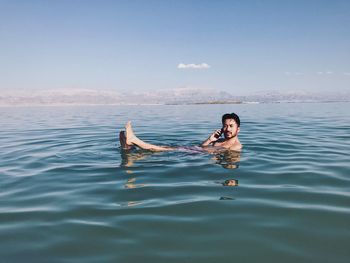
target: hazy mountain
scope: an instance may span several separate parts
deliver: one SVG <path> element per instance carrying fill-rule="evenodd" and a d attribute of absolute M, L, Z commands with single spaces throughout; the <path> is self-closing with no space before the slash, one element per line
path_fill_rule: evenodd
<path fill-rule="evenodd" d="M 288 102 L 313 102 L 326 101 L 330 102 L 335 101 L 350 101 L 350 92 L 338 93 L 323 93 L 321 94 L 315 93 L 288 91 L 290 92 L 270 91 L 266 91 L 244 96 L 235 96 L 228 92 L 212 89 L 190 88 L 178 88 L 176 89 L 160 90 L 140 92 L 124 92 L 102 91 L 83 89 L 72 89 L 52 90 L 29 92 L 9 92 L 0 94 L 0 105 L 78 105 L 82 104 L 86 105 L 131 104 L 187 104 L 210 103 L 247 103 L 252 102 L 265 103 Z"/>
<path fill-rule="evenodd" d="M 11 92 L 0 94 L 0 105 L 57 105 L 92 104 L 166 104 L 183 104 L 222 100 L 230 100 L 234 99 L 232 95 L 226 92 L 208 89 L 190 88 L 177 88 L 179 89 L 138 92 L 123 92 L 101 91 L 82 89 L 37 91 L 32 93 L 20 92 Z"/>
<path fill-rule="evenodd" d="M 350 101 L 350 91 L 348 92 L 336 93 L 338 92 L 326 92 L 318 93 L 314 92 L 298 91 L 287 91 L 283 92 L 279 91 L 263 91 L 258 93 L 252 94 L 248 96 L 240 96 L 240 100 L 247 102 L 252 101 L 263 103 L 267 103 L 290 102 L 333 102 Z"/>
<path fill-rule="evenodd" d="M 55 105 L 68 104 L 72 105 L 77 104 L 118 104 L 122 101 L 121 98 L 123 96 L 118 93 L 114 92 L 99 91 L 84 89 L 64 89 L 62 90 L 57 90 L 35 91 L 30 93 L 24 92 L 16 92 L 8 93 L 0 95 L 0 105 Z"/>

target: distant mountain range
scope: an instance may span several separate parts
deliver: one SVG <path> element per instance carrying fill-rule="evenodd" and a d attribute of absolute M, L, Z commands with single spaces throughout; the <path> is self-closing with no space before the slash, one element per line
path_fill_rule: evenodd
<path fill-rule="evenodd" d="M 102 91 L 83 89 L 69 89 L 55 90 L 37 91 L 29 93 L 23 92 L 9 92 L 0 94 L 0 105 L 4 106 L 39 105 L 107 105 L 116 104 L 120 105 L 141 104 L 213 104 L 246 103 L 268 103 L 291 102 L 325 102 L 350 101 L 350 92 L 336 93 L 328 93 L 290 92 L 266 91 L 244 96 L 235 96 L 228 92 L 211 89 L 191 88 L 178 88 L 176 89 L 139 92 L 124 92 Z"/>

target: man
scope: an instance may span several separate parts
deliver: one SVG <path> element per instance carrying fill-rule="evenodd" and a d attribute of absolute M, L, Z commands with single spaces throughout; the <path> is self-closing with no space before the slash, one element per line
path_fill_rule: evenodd
<path fill-rule="evenodd" d="M 242 146 L 238 138 L 238 134 L 240 130 L 240 120 L 237 114 L 233 113 L 229 114 L 229 113 L 222 115 L 222 124 L 223 126 L 221 130 L 219 129 L 217 130 L 212 134 L 210 136 L 207 140 L 203 142 L 201 146 L 204 147 L 211 145 L 215 147 L 220 147 L 232 150 L 237 151 L 241 150 Z M 219 139 L 221 135 L 223 133 L 224 137 L 223 139 Z"/>
<path fill-rule="evenodd" d="M 222 129 L 219 129 L 213 132 L 206 141 L 204 141 L 201 145 L 204 149 L 208 149 L 209 146 L 213 146 L 213 148 L 222 148 L 234 151 L 241 151 L 242 146 L 238 138 L 238 134 L 240 130 L 240 120 L 238 116 L 234 113 L 227 113 L 222 116 Z M 138 146 L 140 148 L 148 150 L 157 151 L 169 151 L 179 149 L 175 147 L 162 146 L 154 145 L 143 141 L 137 137 L 134 133 L 132 128 L 130 120 L 125 127 L 125 132 L 121 131 L 119 135 L 120 143 L 123 149 L 130 149 L 134 146 Z M 224 138 L 220 139 L 220 137 L 223 133 Z"/>

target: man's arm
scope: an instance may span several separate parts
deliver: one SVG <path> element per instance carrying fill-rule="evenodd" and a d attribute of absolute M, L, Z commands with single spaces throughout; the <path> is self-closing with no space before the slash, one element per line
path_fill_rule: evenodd
<path fill-rule="evenodd" d="M 201 146 L 204 147 L 208 146 L 213 143 L 210 139 L 210 137 L 202 143 Z"/>
<path fill-rule="evenodd" d="M 214 143 L 218 140 L 219 136 L 220 138 L 221 130 L 220 129 L 216 130 L 213 134 L 210 135 L 208 139 L 204 141 L 201 145 L 203 147 L 209 146 L 209 145 Z"/>

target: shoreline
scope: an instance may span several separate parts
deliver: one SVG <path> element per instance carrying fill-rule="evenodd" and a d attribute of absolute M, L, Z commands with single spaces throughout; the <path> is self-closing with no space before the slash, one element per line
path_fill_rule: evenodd
<path fill-rule="evenodd" d="M 217 102 L 204 102 L 182 103 L 127 103 L 123 104 L 119 103 L 107 104 L 106 103 L 102 104 L 80 103 L 65 103 L 43 104 L 0 104 L 0 108 L 21 107 L 63 107 L 70 106 L 74 107 L 85 106 L 174 106 L 197 105 L 240 105 L 245 104 L 243 105 L 250 104 L 289 104 L 296 103 L 294 104 L 301 103 L 349 103 L 350 100 L 345 100 L 343 101 L 269 101 L 263 102 L 255 101 L 227 102 L 223 101 Z"/>

